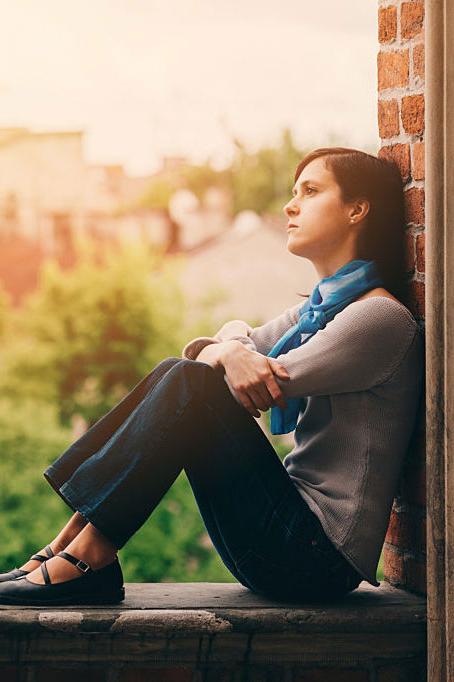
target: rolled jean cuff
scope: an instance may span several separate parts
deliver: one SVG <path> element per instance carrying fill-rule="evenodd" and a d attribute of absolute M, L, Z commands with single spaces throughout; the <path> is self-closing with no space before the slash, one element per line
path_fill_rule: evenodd
<path fill-rule="evenodd" d="M 54 468 L 50 465 L 43 473 L 44 477 L 54 490 L 73 511 L 78 511 L 73 505 L 61 491 L 61 487 L 63 484 L 58 481 Z"/>
<path fill-rule="evenodd" d="M 122 547 L 126 544 L 127 540 L 115 537 L 115 533 L 111 523 L 107 520 L 103 520 L 101 514 L 93 512 L 88 506 L 79 505 L 77 502 L 78 495 L 67 482 L 60 486 L 52 476 L 52 467 L 49 467 L 43 474 L 46 479 L 52 487 L 69 507 L 75 512 L 77 511 L 86 521 L 90 523 L 99 531 L 118 549 Z"/>

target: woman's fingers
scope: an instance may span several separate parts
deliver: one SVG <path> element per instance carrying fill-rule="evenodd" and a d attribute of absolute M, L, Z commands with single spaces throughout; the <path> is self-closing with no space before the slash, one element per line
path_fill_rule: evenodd
<path fill-rule="evenodd" d="M 266 411 L 271 407 L 276 405 L 283 409 L 287 407 L 286 401 L 277 379 L 286 380 L 290 378 L 286 369 L 273 358 L 269 358 L 260 354 L 247 351 L 248 355 L 243 355 L 238 352 L 236 356 L 230 356 L 228 363 L 224 365 L 230 381 L 243 406 L 255 417 L 260 417 L 259 410 Z"/>
<path fill-rule="evenodd" d="M 243 391 L 237 390 L 235 391 L 239 397 L 242 404 L 245 408 L 252 416 L 257 417 L 261 416 L 259 411 L 255 405 L 252 401 L 248 394 Z"/>
<path fill-rule="evenodd" d="M 282 409 L 286 409 L 287 405 L 285 398 L 280 387 L 277 383 L 273 376 L 267 381 L 267 387 L 272 401 L 272 405 L 276 404 L 278 406 Z"/>
<path fill-rule="evenodd" d="M 286 402 L 281 389 L 273 377 L 272 376 L 264 380 L 263 384 L 248 387 L 247 392 L 249 397 L 257 409 L 264 411 L 267 411 L 271 406 L 278 405 L 282 409 L 286 409 Z"/>
<path fill-rule="evenodd" d="M 261 384 L 263 385 L 248 388 L 248 393 L 255 406 L 260 410 L 264 411 L 268 410 L 273 403 L 273 399 L 267 388 L 266 384 Z"/>

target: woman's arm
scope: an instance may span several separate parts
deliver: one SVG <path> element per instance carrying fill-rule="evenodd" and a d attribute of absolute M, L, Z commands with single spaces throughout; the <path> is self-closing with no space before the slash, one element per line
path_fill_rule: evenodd
<path fill-rule="evenodd" d="M 250 396 L 256 407 L 265 409 L 259 398 L 256 402 L 253 397 L 259 391 L 265 401 L 268 376 L 264 370 L 266 364 L 257 365 L 257 357 L 262 357 L 265 362 L 275 361 L 279 367 L 287 370 L 288 380 L 275 371 L 275 381 L 285 398 L 325 395 L 366 390 L 383 383 L 390 379 L 413 344 L 419 342 L 419 331 L 417 323 L 396 304 L 382 297 L 373 297 L 353 302 L 340 312 L 323 328 L 302 345 L 274 359 L 265 357 L 254 351 L 247 349 L 241 344 L 231 349 L 223 361 L 226 372 L 225 378 L 231 390 L 240 391 Z M 267 397 L 269 407 L 274 403 L 271 395 Z"/>
<path fill-rule="evenodd" d="M 216 333 L 213 337 L 197 337 L 186 344 L 182 352 L 182 357 L 195 360 L 202 349 L 209 345 L 234 340 L 238 341 L 251 350 L 266 355 L 281 336 L 299 320 L 298 312 L 303 303 L 299 303 L 285 310 L 282 314 L 260 326 L 253 328 L 246 322 L 241 320 L 232 320 L 225 323 Z"/>
<path fill-rule="evenodd" d="M 399 305 L 383 297 L 371 297 L 350 304 L 336 315 L 327 325 L 299 347 L 280 355 L 276 359 L 288 372 L 291 380 L 284 382 L 277 379 L 285 397 L 291 398 L 296 397 L 326 395 L 366 390 L 381 384 L 390 379 L 403 360 L 411 345 L 418 342 L 419 328 L 410 315 L 403 312 Z"/>

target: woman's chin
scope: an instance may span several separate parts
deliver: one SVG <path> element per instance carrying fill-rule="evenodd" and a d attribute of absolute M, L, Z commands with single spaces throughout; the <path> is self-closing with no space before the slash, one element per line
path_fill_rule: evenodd
<path fill-rule="evenodd" d="M 294 255 L 304 257 L 305 255 L 305 250 L 304 245 L 295 243 L 296 242 L 292 242 L 291 238 L 290 238 L 287 243 L 287 250 Z"/>

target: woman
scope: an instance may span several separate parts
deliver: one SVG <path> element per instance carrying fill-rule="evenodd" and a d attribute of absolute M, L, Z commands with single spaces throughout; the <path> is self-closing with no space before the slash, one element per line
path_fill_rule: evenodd
<path fill-rule="evenodd" d="M 150 515 L 181 470 L 185 470 L 210 537 L 226 566 L 241 584 L 265 596 L 294 600 L 331 599 L 354 590 L 363 579 L 378 587 L 375 574 L 401 466 L 414 425 L 421 390 L 423 353 L 418 324 L 403 303 L 404 216 L 402 182 L 395 163 L 346 148 L 323 148 L 308 154 L 297 167 L 292 198 L 283 209 L 288 219 L 288 251 L 313 262 L 320 279 L 303 306 L 300 301 L 266 324 L 253 328 L 238 319 L 226 323 L 214 337 L 195 338 L 183 348 L 182 359 L 169 357 L 155 367 L 125 398 L 75 442 L 43 474 L 75 513 L 68 523 L 46 548 L 19 568 L 0 576 L 0 602 L 31 605 L 119 602 L 125 594 L 117 552 Z M 295 447 L 282 463 L 254 417 L 271 408 L 272 433 L 294 432 Z"/>

